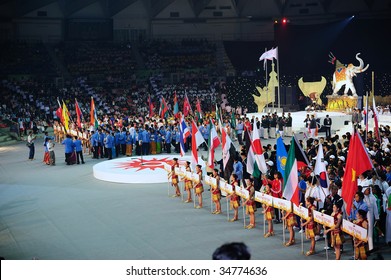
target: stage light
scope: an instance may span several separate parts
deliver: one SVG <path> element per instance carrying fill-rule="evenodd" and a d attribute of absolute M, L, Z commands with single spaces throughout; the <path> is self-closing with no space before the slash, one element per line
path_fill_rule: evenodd
<path fill-rule="evenodd" d="M 289 21 L 285 18 L 283 18 L 282 21 L 283 24 L 285 24 Z"/>

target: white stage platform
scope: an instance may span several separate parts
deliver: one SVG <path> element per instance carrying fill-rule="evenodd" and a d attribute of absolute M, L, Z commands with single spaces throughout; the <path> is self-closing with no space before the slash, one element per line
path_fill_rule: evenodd
<path fill-rule="evenodd" d="M 324 118 L 328 115 L 332 118 L 332 131 L 338 131 L 342 130 L 344 131 L 347 129 L 352 130 L 352 126 L 351 122 L 352 116 L 349 114 L 338 112 L 319 111 L 317 112 L 309 111 L 311 112 L 303 111 L 296 112 L 291 112 L 292 120 L 292 129 L 294 133 L 298 134 L 306 131 L 305 126 L 304 120 L 305 120 L 307 114 L 311 115 L 314 114 L 316 118 L 320 118 L 320 124 L 323 125 Z M 259 118 L 260 121 L 265 113 L 247 113 L 247 115 L 250 119 L 254 116 Z M 281 113 L 278 113 L 278 116 L 281 116 Z M 348 126 L 344 124 L 348 122 Z M 288 112 L 285 112 L 286 117 Z"/>
<path fill-rule="evenodd" d="M 187 156 L 181 157 L 177 154 L 165 154 L 163 155 L 158 155 L 142 156 L 120 158 L 111 160 L 106 160 L 102 162 L 98 163 L 93 166 L 93 171 L 94 177 L 100 180 L 119 183 L 147 184 L 154 183 L 163 183 L 168 181 L 167 177 L 167 173 L 164 169 L 164 164 L 166 163 L 171 165 L 175 157 L 179 159 L 179 165 L 184 166 L 186 161 L 191 161 L 191 156 Z M 205 170 L 205 163 L 199 156 L 198 161 L 201 166 L 203 171 Z"/>

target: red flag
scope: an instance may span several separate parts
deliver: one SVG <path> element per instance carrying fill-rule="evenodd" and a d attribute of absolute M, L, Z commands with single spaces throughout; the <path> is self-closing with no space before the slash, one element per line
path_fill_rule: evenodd
<path fill-rule="evenodd" d="M 351 209 L 354 195 L 358 189 L 357 184 L 357 177 L 364 172 L 368 170 L 373 168 L 372 163 L 365 148 L 361 138 L 358 133 L 355 132 L 351 138 L 346 162 L 345 173 L 343 177 L 342 189 L 342 193 L 341 195 L 346 204 L 346 211 L 349 216 Z"/>
<path fill-rule="evenodd" d="M 75 109 L 77 117 L 77 121 L 76 119 L 77 125 L 80 129 L 82 126 L 81 127 L 82 112 L 76 99 L 75 100 Z"/>
<path fill-rule="evenodd" d="M 161 99 L 160 111 L 160 115 L 161 119 L 164 119 L 168 110 L 168 107 L 166 102 L 163 96 Z"/>
<path fill-rule="evenodd" d="M 58 99 L 57 99 L 59 106 L 59 107 L 56 111 L 56 115 L 59 119 L 61 122 L 62 123 L 63 123 L 63 119 L 62 114 L 63 116 L 62 111 L 62 106 L 59 101 Z"/>
<path fill-rule="evenodd" d="M 148 99 L 149 107 L 149 116 L 150 118 L 153 117 L 154 113 L 154 111 L 153 113 L 154 108 L 153 104 L 151 100 L 151 99 L 150 95 Z"/>
<path fill-rule="evenodd" d="M 183 106 L 183 113 L 185 117 L 189 114 L 190 111 L 191 113 L 191 106 L 186 93 L 185 92 L 185 96 Z"/>
<path fill-rule="evenodd" d="M 197 110 L 196 115 L 196 120 L 198 121 L 202 120 L 202 116 L 201 105 L 200 101 L 197 97 L 196 110 Z"/>
<path fill-rule="evenodd" d="M 90 125 L 95 127 L 93 128 L 97 129 L 98 127 L 98 121 L 97 114 L 94 101 L 93 97 L 91 95 L 91 99 L 90 116 Z"/>

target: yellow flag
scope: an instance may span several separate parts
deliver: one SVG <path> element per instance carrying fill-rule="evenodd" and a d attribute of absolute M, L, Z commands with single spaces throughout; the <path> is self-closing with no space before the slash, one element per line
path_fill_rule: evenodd
<path fill-rule="evenodd" d="M 68 130 L 69 132 L 69 113 L 66 105 L 63 100 L 62 112 L 63 122 L 64 127 L 67 133 Z"/>

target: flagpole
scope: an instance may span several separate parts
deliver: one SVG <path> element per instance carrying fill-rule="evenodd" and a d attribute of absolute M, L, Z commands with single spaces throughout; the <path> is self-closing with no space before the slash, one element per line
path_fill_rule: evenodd
<path fill-rule="evenodd" d="M 265 78 L 266 92 L 267 96 L 266 94 L 266 102 L 267 100 L 266 108 L 268 108 L 269 101 L 268 98 L 269 97 L 268 94 L 269 90 L 268 86 L 267 73 L 267 59 L 264 60 L 264 65 L 266 65 L 265 72 Z M 265 53 L 267 50 L 267 48 L 265 48 Z"/>
<path fill-rule="evenodd" d="M 279 110 L 281 108 L 280 105 L 281 107 L 280 100 L 280 89 L 279 74 L 279 62 L 278 47 L 277 48 L 277 59 L 276 57 L 277 63 L 277 79 L 278 85 L 277 83 L 278 89 L 278 106 Z"/>
<path fill-rule="evenodd" d="M 367 141 L 368 129 L 369 120 L 368 103 L 369 94 L 367 90 L 366 95 L 366 127 L 365 142 Z"/>
<path fill-rule="evenodd" d="M 246 221 L 245 210 L 245 206 L 243 200 L 243 199 L 241 196 L 242 206 L 243 221 L 243 227 L 246 228 Z"/>

